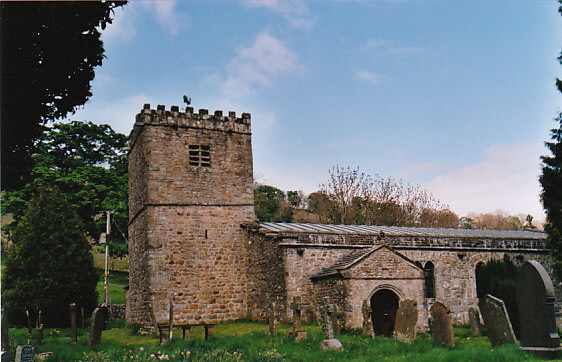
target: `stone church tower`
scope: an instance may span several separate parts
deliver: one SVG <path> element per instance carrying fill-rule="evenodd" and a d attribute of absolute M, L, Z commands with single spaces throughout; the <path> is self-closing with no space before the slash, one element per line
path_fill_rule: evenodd
<path fill-rule="evenodd" d="M 129 224 L 130 280 L 126 315 L 127 323 L 150 324 L 150 306 L 153 310 L 158 323 L 167 320 L 170 299 L 174 299 L 174 324 L 213 324 L 218 322 L 238 319 L 246 316 L 247 264 L 247 243 L 240 225 L 254 221 L 251 128 L 250 114 L 245 113 L 238 119 L 233 111 L 225 117 L 220 110 L 211 115 L 203 108 L 196 114 L 190 106 L 183 113 L 174 105 L 169 111 L 160 105 L 153 111 L 147 103 L 138 115 L 130 139 L 129 164 Z"/>

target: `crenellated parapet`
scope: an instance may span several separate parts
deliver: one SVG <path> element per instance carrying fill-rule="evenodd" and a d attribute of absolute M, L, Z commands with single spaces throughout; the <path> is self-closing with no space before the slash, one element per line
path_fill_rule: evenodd
<path fill-rule="evenodd" d="M 134 147 L 136 139 L 144 126 L 155 126 L 175 128 L 192 128 L 222 131 L 230 133 L 251 134 L 251 113 L 242 113 L 241 117 L 236 117 L 236 112 L 230 111 L 225 115 L 222 110 L 217 110 L 211 115 L 207 109 L 199 109 L 198 113 L 194 113 L 193 107 L 186 107 L 185 112 L 181 112 L 178 106 L 171 106 L 169 110 L 166 110 L 164 105 L 158 105 L 156 110 L 150 108 L 150 104 L 145 104 L 139 114 L 136 115 L 136 120 L 129 140 L 130 148 Z"/>

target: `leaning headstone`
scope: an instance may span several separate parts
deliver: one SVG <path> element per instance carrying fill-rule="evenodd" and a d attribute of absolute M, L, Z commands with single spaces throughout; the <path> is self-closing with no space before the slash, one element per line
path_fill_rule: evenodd
<path fill-rule="evenodd" d="M 430 310 L 432 320 L 431 323 L 431 331 L 434 344 L 441 346 L 446 346 L 455 347 L 452 325 L 452 317 L 449 308 L 441 302 L 437 301 L 433 305 Z"/>
<path fill-rule="evenodd" d="M 479 311 L 472 307 L 470 307 L 468 311 L 469 316 L 469 320 L 470 330 L 472 336 L 480 336 L 481 334 L 481 329 Z"/>
<path fill-rule="evenodd" d="M 77 342 L 77 325 L 76 321 L 77 313 L 77 306 L 75 303 L 71 303 L 69 307 L 70 311 L 71 331 L 71 343 L 76 344 Z"/>
<path fill-rule="evenodd" d="M 372 312 L 371 307 L 370 307 L 368 302 L 365 300 L 362 305 L 362 310 L 361 308 L 363 320 L 362 327 L 362 334 L 369 337 L 373 338 L 375 337 L 371 314 Z"/>
<path fill-rule="evenodd" d="M 548 355 L 554 355 L 562 349 L 560 346 L 560 338 L 557 332 L 554 310 L 554 306 L 555 296 L 552 281 L 547 272 L 541 264 L 535 261 L 526 261 L 522 266 L 516 282 L 516 297 L 519 311 L 520 327 L 520 345 L 522 350 Z"/>
<path fill-rule="evenodd" d="M 301 330 L 301 318 L 302 306 L 300 297 L 294 297 L 291 306 L 293 313 L 293 330 L 291 334 L 295 337 L 295 342 L 299 342 L 307 339 L 307 333 Z"/>
<path fill-rule="evenodd" d="M 16 349 L 15 360 L 13 361 L 18 362 L 30 362 L 34 361 L 36 353 L 36 348 L 30 345 L 19 345 Z"/>
<path fill-rule="evenodd" d="M 479 304 L 479 308 L 482 314 L 483 319 L 488 331 L 488 336 L 492 345 L 494 347 L 509 343 L 515 344 L 516 341 L 512 326 L 504 303 L 502 300 L 491 295 L 487 294 L 485 297 L 480 299 Z"/>
<path fill-rule="evenodd" d="M 415 300 L 401 300 L 399 306 L 396 316 L 394 331 L 394 335 L 395 339 L 401 342 L 408 343 L 413 343 L 416 335 L 416 327 L 418 316 L 417 304 Z"/>
<path fill-rule="evenodd" d="M 343 351 L 343 346 L 340 341 L 334 338 L 333 323 L 333 315 L 335 312 L 335 306 L 331 302 L 329 297 L 325 297 L 323 307 L 322 305 L 321 311 L 323 322 L 325 338 L 322 342 L 320 348 L 325 351 L 328 350 L 338 350 Z"/>
<path fill-rule="evenodd" d="M 93 312 L 90 318 L 89 336 L 88 341 L 88 345 L 91 346 L 100 344 L 103 329 L 104 321 L 104 313 L 101 308 L 96 308 Z"/>

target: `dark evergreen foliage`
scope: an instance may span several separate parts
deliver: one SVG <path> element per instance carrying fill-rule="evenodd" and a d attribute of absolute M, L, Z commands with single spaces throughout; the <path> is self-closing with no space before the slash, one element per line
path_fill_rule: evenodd
<path fill-rule="evenodd" d="M 518 310 L 515 293 L 515 289 L 516 281 L 520 266 L 514 264 L 510 259 L 506 254 L 502 260 L 491 260 L 485 264 L 480 264 L 477 268 L 476 274 L 477 280 L 477 296 L 482 299 L 487 293 L 504 301 L 510 320 L 516 336 L 519 336 L 519 319 Z"/>
<path fill-rule="evenodd" d="M 551 129 L 551 142 L 544 142 L 551 153 L 551 156 L 542 156 L 542 173 L 540 177 L 540 181 L 542 188 L 541 198 L 546 214 L 546 220 L 545 231 L 548 237 L 546 242 L 551 251 L 554 261 L 554 270 L 557 277 L 562 279 L 562 111 L 557 115 L 558 128 Z M 562 81 L 558 78 L 556 84 L 559 91 L 562 92 Z M 562 55 L 558 59 L 562 65 Z M 562 15 L 562 6 L 560 6 L 559 11 Z M 562 4 L 562 0 L 558 1 Z"/>
<path fill-rule="evenodd" d="M 2 190 L 19 187 L 26 183 L 33 163 L 31 157 L 35 141 L 41 134 L 46 122 L 62 118 L 86 102 L 91 95 L 90 81 L 95 77 L 94 68 L 102 64 L 104 50 L 100 30 L 105 28 L 106 24 L 111 22 L 111 14 L 114 8 L 124 5 L 126 1 L 80 1 L 28 2 L 19 1 L 15 2 L 0 2 L 1 46 L 1 92 L 0 116 L 2 120 L 1 135 Z"/>
<path fill-rule="evenodd" d="M 41 309 L 45 326 L 69 326 L 69 304 L 74 302 L 84 309 L 86 315 L 90 314 L 97 302 L 96 284 L 98 280 L 98 275 L 94 267 L 92 254 L 79 218 L 57 188 L 40 185 L 35 190 L 34 196 L 14 233 L 14 245 L 9 249 L 5 263 L 5 269 L 2 274 L 2 302 L 11 323 L 25 325 L 25 311 L 28 310 L 35 318 Z"/>

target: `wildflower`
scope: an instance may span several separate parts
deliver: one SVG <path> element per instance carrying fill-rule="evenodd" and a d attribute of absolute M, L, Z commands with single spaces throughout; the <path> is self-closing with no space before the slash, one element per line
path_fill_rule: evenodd
<path fill-rule="evenodd" d="M 143 347 L 140 347 L 140 350 L 141 352 L 145 350 L 144 349 Z"/>

